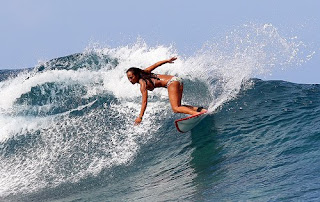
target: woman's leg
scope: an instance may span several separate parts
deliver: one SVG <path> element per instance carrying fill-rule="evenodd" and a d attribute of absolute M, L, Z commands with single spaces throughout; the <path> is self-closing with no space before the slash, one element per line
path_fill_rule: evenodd
<path fill-rule="evenodd" d="M 187 107 L 194 111 L 197 111 L 198 107 L 194 107 L 189 105 L 181 105 L 182 98 L 183 94 L 183 84 L 180 84 L 179 89 L 179 106 L 182 106 Z"/>
<path fill-rule="evenodd" d="M 181 106 L 181 104 L 183 93 L 183 84 L 179 82 L 179 106 Z"/>
<path fill-rule="evenodd" d="M 182 96 L 183 90 L 183 85 L 179 84 L 181 83 L 177 81 L 174 81 L 168 86 L 168 90 L 169 98 L 172 109 L 174 113 L 181 113 L 193 115 L 200 113 L 196 111 L 196 107 L 184 105 L 181 105 Z"/>

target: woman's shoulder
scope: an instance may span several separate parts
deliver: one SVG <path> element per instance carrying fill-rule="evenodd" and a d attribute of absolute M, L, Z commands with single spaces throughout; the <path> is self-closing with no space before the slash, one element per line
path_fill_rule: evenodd
<path fill-rule="evenodd" d="M 145 85 L 146 84 L 146 80 L 142 78 L 140 78 L 139 81 L 140 84 Z"/>

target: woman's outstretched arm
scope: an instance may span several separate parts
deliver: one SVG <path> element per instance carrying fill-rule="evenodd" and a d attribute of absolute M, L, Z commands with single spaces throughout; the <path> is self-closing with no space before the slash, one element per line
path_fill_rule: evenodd
<path fill-rule="evenodd" d="M 166 63 L 173 63 L 173 61 L 177 59 L 177 57 L 173 57 L 167 60 L 160 61 L 150 66 L 143 70 L 146 71 L 144 72 L 150 73 L 156 68 Z"/>
<path fill-rule="evenodd" d="M 147 102 L 148 94 L 146 87 L 146 82 L 141 79 L 140 78 L 139 84 L 140 82 L 140 89 L 142 96 L 142 100 L 140 113 L 138 118 L 136 118 L 135 123 L 135 125 L 137 125 L 141 123 L 142 119 L 143 116 L 147 106 Z"/>

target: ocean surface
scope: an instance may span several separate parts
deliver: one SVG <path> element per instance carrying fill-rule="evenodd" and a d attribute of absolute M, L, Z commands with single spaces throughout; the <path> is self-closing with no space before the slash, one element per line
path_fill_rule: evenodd
<path fill-rule="evenodd" d="M 115 48 L 91 47 L 82 52 L 39 63 L 36 67 L 17 70 L 0 70 L 0 201 L 281 201 L 320 201 L 320 84 L 299 84 L 283 81 L 257 80 L 274 70 L 295 67 L 308 60 L 312 56 L 301 54 L 302 43 L 294 37 L 282 36 L 273 25 L 249 25 L 234 31 L 217 42 L 210 42 L 191 56 L 183 56 L 172 46 L 161 45 L 150 46 L 142 41 Z M 184 80 L 183 103 L 207 107 L 211 113 L 189 133 L 179 133 L 174 126 L 174 120 L 185 116 L 180 114 L 174 114 L 171 110 L 166 89 L 157 89 L 149 93 L 148 106 L 141 125 L 132 126 L 140 110 L 141 96 L 138 85 L 133 85 L 127 80 L 125 72 L 130 66 L 145 67 L 172 56 L 179 56 L 175 64 L 165 64 L 154 72 L 181 76 Z"/>

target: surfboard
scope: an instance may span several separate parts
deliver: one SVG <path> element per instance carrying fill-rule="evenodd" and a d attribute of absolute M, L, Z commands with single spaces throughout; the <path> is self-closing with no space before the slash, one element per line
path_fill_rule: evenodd
<path fill-rule="evenodd" d="M 185 118 L 175 120 L 175 125 L 178 131 L 182 133 L 188 132 L 189 131 L 195 127 L 197 125 L 208 115 L 207 111 L 205 111 L 195 115 L 189 116 Z"/>

